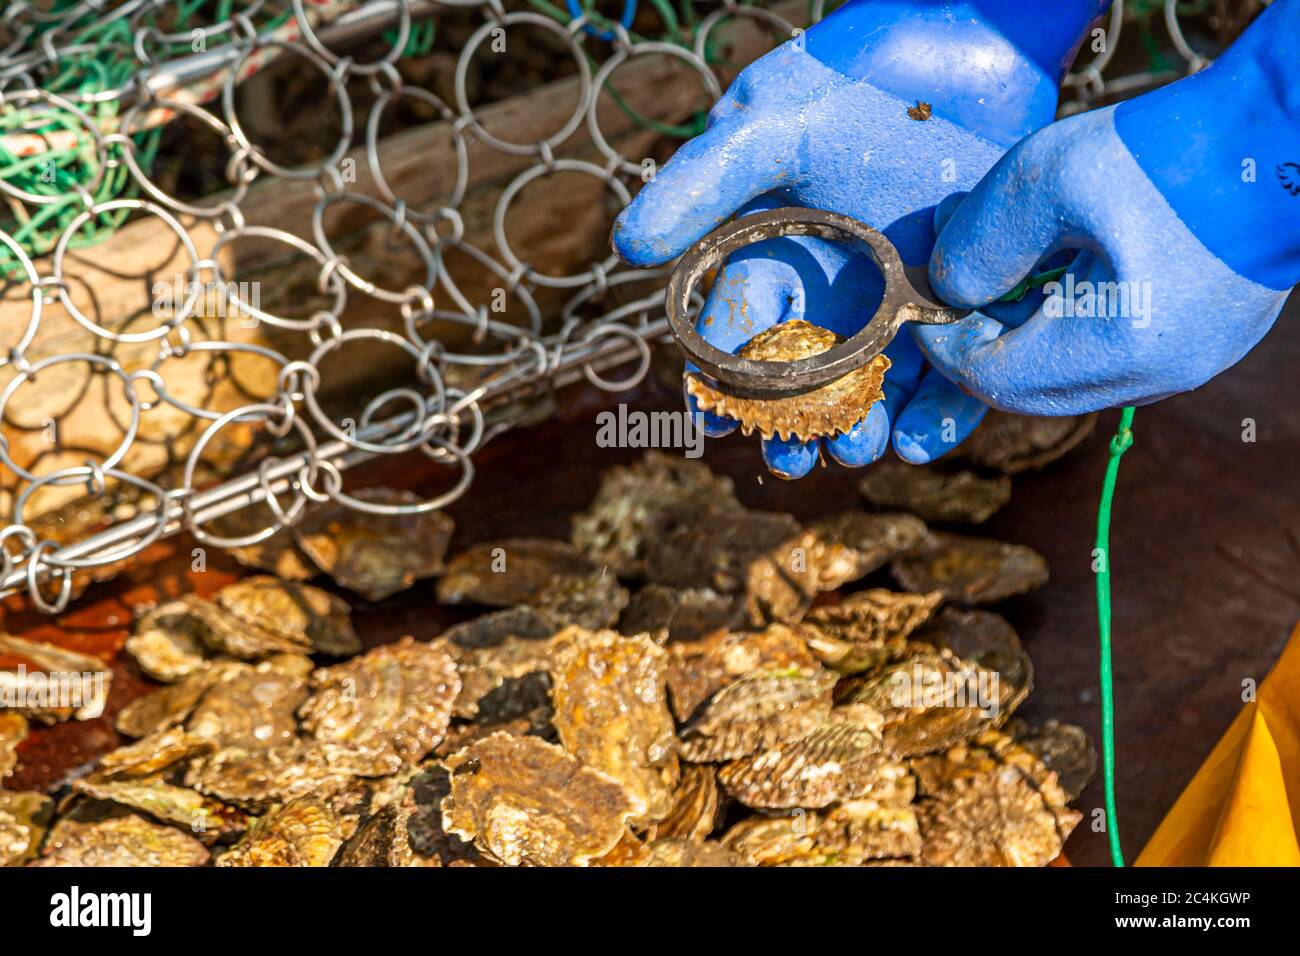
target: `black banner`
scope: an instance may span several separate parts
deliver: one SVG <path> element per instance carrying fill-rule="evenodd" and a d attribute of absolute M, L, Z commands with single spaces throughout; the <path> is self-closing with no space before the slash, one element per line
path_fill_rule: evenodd
<path fill-rule="evenodd" d="M 932 934 L 970 939 L 1085 940 L 1099 937 L 1185 940 L 1193 934 L 1224 943 L 1253 930 L 1283 931 L 1295 907 L 1295 875 L 1291 871 L 1134 869 L 950 870 L 900 868 L 752 870 L 650 869 L 608 870 L 413 869 L 247 870 L 28 870 L 0 870 L 0 910 L 13 940 L 87 941 L 92 935 L 130 949 L 154 943 L 330 945 L 432 932 L 427 942 L 437 949 L 454 940 L 495 945 L 515 934 L 536 944 L 553 932 L 552 944 L 575 931 L 592 941 L 636 940 L 638 932 L 660 930 L 734 942 L 737 934 L 752 935 L 761 944 L 776 929 L 822 939 L 871 927 L 916 936 L 918 943 Z"/>

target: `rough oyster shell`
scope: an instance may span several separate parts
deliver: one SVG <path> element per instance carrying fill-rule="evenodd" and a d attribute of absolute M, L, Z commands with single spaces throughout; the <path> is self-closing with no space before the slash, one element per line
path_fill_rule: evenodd
<path fill-rule="evenodd" d="M 34 857 L 47 830 L 53 808 L 53 801 L 45 795 L 34 792 L 10 791 L 0 790 L 0 867 L 17 866 Z"/>
<path fill-rule="evenodd" d="M 179 867 L 202 866 L 209 861 L 209 852 L 201 842 L 173 827 L 159 825 L 133 813 L 93 822 L 85 823 L 66 817 L 54 825 L 47 838 L 43 856 L 29 865 L 40 867 Z"/>
<path fill-rule="evenodd" d="M 564 748 L 590 767 L 603 772 L 620 784 L 633 805 L 632 825 L 641 826 L 664 818 L 673 807 L 673 792 L 679 773 L 674 722 L 666 704 L 665 670 L 667 654 L 646 636 L 623 637 L 611 631 L 591 632 L 573 626 L 556 636 L 550 669 L 554 710 L 552 720 Z"/>
<path fill-rule="evenodd" d="M 382 645 L 351 661 L 317 671 L 313 678 L 315 690 L 300 710 L 303 729 L 346 765 L 368 776 L 385 776 L 419 760 L 440 742 L 446 731 L 461 684 L 454 662 L 444 648 L 418 642 L 409 636 L 394 644 Z"/>
<path fill-rule="evenodd" d="M 225 586 L 216 595 L 217 604 L 240 621 L 273 634 L 288 645 L 275 650 L 317 652 L 334 656 L 350 656 L 361 651 L 361 643 L 351 625 L 349 607 L 343 600 L 320 589 L 297 582 L 288 582 L 266 575 L 254 575 Z"/>
<path fill-rule="evenodd" d="M 873 505 L 910 512 L 929 522 L 981 524 L 1011 499 L 1011 481 L 1004 475 L 993 478 L 982 478 L 969 471 L 945 472 L 900 461 L 877 462 L 868 469 L 858 485 L 859 493 Z"/>
<path fill-rule="evenodd" d="M 235 848 L 217 858 L 216 865 L 226 867 L 328 867 L 345 838 L 345 823 L 330 800 L 316 796 L 306 796 L 291 801 L 256 820 Z"/>
<path fill-rule="evenodd" d="M 890 571 L 903 587 L 915 591 L 940 590 L 948 601 L 961 604 L 992 604 L 1038 588 L 1048 580 L 1048 567 L 1044 558 L 1030 548 L 989 539 L 931 532 L 929 536 L 911 552 L 895 559 Z"/>
<path fill-rule="evenodd" d="M 747 436 L 757 429 L 766 439 L 775 435 L 785 440 L 792 438 L 807 439 L 846 432 L 866 416 L 873 404 L 884 399 L 883 384 L 890 362 L 884 355 L 878 355 L 868 363 L 827 385 L 801 395 L 765 400 L 742 398 L 728 394 L 698 373 L 686 375 L 686 387 L 689 394 L 695 397 L 700 408 L 738 420 Z M 787 362 L 821 354 L 843 340 L 833 332 L 799 319 L 790 319 L 759 333 L 737 352 L 741 357 L 760 361 Z"/>
<path fill-rule="evenodd" d="M 636 810 L 620 785 L 599 771 L 583 766 L 576 757 L 535 737 L 494 734 L 451 756 L 446 763 L 451 773 L 451 791 L 442 804 L 444 829 L 474 843 L 478 848 L 506 865 L 585 865 L 609 853 L 624 836 L 628 820 Z"/>

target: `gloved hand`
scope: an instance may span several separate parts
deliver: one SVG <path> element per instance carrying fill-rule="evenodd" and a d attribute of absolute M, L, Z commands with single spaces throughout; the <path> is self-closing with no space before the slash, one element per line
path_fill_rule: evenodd
<path fill-rule="evenodd" d="M 886 233 L 908 265 L 925 264 L 933 244 L 933 206 L 946 196 L 972 187 L 1012 143 L 1053 118 L 1059 82 L 1087 25 L 1104 9 L 1107 0 L 973 0 L 951 3 L 852 0 L 824 21 L 746 68 L 714 108 L 707 132 L 684 145 L 617 220 L 612 237 L 617 252 L 632 265 L 652 265 L 670 260 L 736 212 L 785 205 L 807 205 L 853 216 Z M 874 264 L 834 243 L 814 239 L 784 238 L 754 245 L 733 256 L 721 271 L 696 327 L 713 345 L 734 352 L 754 335 L 780 321 L 801 317 L 848 337 L 864 326 L 881 298 L 882 284 Z M 843 465 L 861 466 L 881 456 L 892 434 L 897 451 L 909 461 L 927 461 L 952 447 L 976 426 L 986 409 L 937 374 L 925 372 L 921 355 L 908 336 L 900 336 L 886 353 L 893 364 L 885 383 L 885 400 L 851 430 L 826 441 L 828 453 Z M 795 478 L 807 473 L 818 459 L 818 441 L 764 441 L 764 460 L 777 474 Z M 737 423 L 706 413 L 705 432 L 715 436 L 729 433 Z"/>
<path fill-rule="evenodd" d="M 953 211 L 940 234 L 929 268 L 933 290 L 952 304 L 976 308 L 999 297 L 1053 252 L 1077 250 L 1066 275 L 1039 291 L 1015 319 L 976 314 L 954 325 L 913 329 L 932 365 L 980 400 L 1009 411 L 1039 414 L 1076 414 L 1117 405 L 1146 403 L 1196 387 L 1236 362 L 1269 330 L 1300 273 L 1300 0 L 1277 0 L 1210 69 L 1116 107 L 1069 118 L 1035 134 L 1013 148 Z"/>

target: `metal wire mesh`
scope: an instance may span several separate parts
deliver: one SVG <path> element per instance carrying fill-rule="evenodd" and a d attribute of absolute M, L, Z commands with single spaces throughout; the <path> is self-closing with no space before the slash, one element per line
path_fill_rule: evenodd
<path fill-rule="evenodd" d="M 225 547 L 255 544 L 296 524 L 307 508 L 330 499 L 361 512 L 390 513 L 442 509 L 470 489 L 475 451 L 515 420 L 510 414 L 489 422 L 489 409 L 523 390 L 558 386 L 581 378 L 610 391 L 634 386 L 650 367 L 650 345 L 664 338 L 662 271 L 627 270 L 611 255 L 560 276 L 538 268 L 507 231 L 507 217 L 524 187 L 559 171 L 595 178 L 624 206 L 644 173 L 643 159 L 619 154 L 600 126 L 598 105 L 614 71 L 634 57 L 667 55 L 694 73 L 711 101 L 723 88 L 711 47 L 724 23 L 757 19 L 778 43 L 825 13 L 825 0 L 815 0 L 800 17 L 741 2 L 655 4 L 663 36 L 634 34 L 630 22 L 532 0 L 371 0 L 228 0 L 168 3 L 161 0 L 12 0 L 0 17 L 0 195 L 10 211 L 0 222 L 0 265 L 29 309 L 7 335 L 0 417 L 6 416 L 18 390 L 70 364 L 82 363 L 110 382 L 125 418 L 117 447 L 76 465 L 41 470 L 0 440 L 0 468 L 15 477 L 9 525 L 0 530 L 0 591 L 27 590 L 35 606 L 56 614 L 74 597 L 74 575 L 114 566 L 165 536 L 186 530 L 202 543 Z M 1065 80 L 1062 113 L 1075 112 L 1198 70 L 1246 17 L 1217 3 L 1114 3 L 1106 30 L 1086 41 L 1082 65 Z M 542 140 L 516 144 L 485 128 L 466 88 L 475 52 L 514 26 L 545 31 L 571 54 L 580 97 L 565 125 Z M 127 220 L 149 217 L 173 233 L 185 260 L 183 291 L 143 329 L 125 332 L 84 313 L 71 293 L 67 267 L 72 250 L 96 244 Z M 339 119 L 338 141 L 307 165 L 283 166 L 252 140 L 239 116 L 237 87 L 269 65 L 288 58 L 318 76 Z M 391 187 L 381 160 L 384 112 L 402 98 L 413 98 L 450 125 L 457 170 L 443 200 L 432 207 L 409 202 Z M 303 318 L 276 314 L 242 299 L 220 261 L 222 250 L 247 237 L 280 244 L 313 262 L 316 289 L 332 304 Z M 256 355 L 276 365 L 274 392 L 233 407 L 204 407 L 174 393 L 164 372 L 170 361 L 198 353 Z M 410 360 L 409 382 L 373 397 L 346 428 L 319 401 L 325 360 L 362 341 L 396 347 Z M 159 153 L 159 131 L 181 116 L 204 127 L 224 143 L 226 194 L 218 201 L 184 201 L 150 175 Z M 423 264 L 424 281 L 387 289 L 356 271 L 326 226 L 331 210 L 349 204 L 383 218 Z M 345 491 L 343 471 L 363 460 L 415 452 L 449 469 L 448 491 L 415 504 L 386 506 Z M 33 495 L 43 489 L 84 488 L 89 495 L 134 488 L 140 506 L 107 527 L 69 540 L 43 535 L 28 516 Z M 451 101 L 404 82 L 397 64 L 450 12 L 482 18 L 457 55 Z M 470 142 L 531 161 L 501 191 L 491 219 L 492 250 L 470 243 L 462 213 Z M 294 359 L 263 344 L 201 336 L 195 318 L 214 289 L 241 315 L 303 339 L 307 356 Z M 163 409 L 191 418 L 195 438 L 174 474 L 123 465 L 139 433 Z M 216 482 L 203 470 L 204 452 L 236 425 L 297 442 L 294 453 L 264 456 L 243 472 Z M 316 199 L 308 223 L 250 225 L 242 204 L 254 182 L 310 182 Z M 494 274 L 527 318 L 507 323 L 458 288 L 445 264 L 451 252 L 469 256 Z M 94 345 L 38 356 L 31 348 L 56 301 Z M 260 501 L 269 509 L 270 523 L 247 533 L 218 535 L 209 522 Z M 362 145 L 378 195 L 357 192 L 339 165 L 355 145 Z M 392 327 L 344 323 L 345 306 L 354 297 L 367 297 L 394 319 Z M 585 129 L 601 161 L 557 157 L 580 127 Z M 550 322 L 536 303 L 543 290 L 560 290 L 569 298 Z M 350 50 L 383 35 L 387 50 L 377 58 L 355 61 Z M 121 345 L 157 350 L 149 361 L 129 363 L 113 353 Z M 645 295 L 613 296 L 655 278 Z M 193 222 L 210 227 L 211 242 L 196 241 Z M 354 107 L 356 85 L 367 91 L 368 107 Z M 465 331 L 450 346 L 449 324 Z M 612 381 L 609 368 L 632 365 Z M 1123 58 L 1129 37 L 1138 55 Z"/>

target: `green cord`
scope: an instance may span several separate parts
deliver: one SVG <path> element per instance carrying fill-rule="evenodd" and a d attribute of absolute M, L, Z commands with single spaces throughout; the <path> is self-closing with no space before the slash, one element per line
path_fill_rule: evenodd
<path fill-rule="evenodd" d="M 1123 408 L 1117 430 L 1109 445 L 1109 456 L 1098 509 L 1096 548 L 1102 559 L 1096 578 L 1100 655 L 1100 687 L 1102 711 L 1102 752 L 1107 831 L 1112 864 L 1117 867 L 1125 867 L 1118 825 L 1114 779 L 1115 750 L 1114 743 L 1114 713 L 1111 626 L 1111 579 L 1109 545 L 1112 503 L 1121 457 L 1133 444 L 1132 425 L 1136 408 L 1129 406 Z"/>

